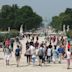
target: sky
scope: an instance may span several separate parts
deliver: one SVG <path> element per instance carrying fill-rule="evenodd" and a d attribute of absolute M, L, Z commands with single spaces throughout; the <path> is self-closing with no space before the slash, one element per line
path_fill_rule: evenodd
<path fill-rule="evenodd" d="M 68 8 L 72 8 L 72 0 L 0 0 L 0 9 L 2 5 L 6 5 L 6 4 L 10 5 L 14 4 L 18 4 L 18 6 L 22 6 L 27 5 L 32 7 L 33 11 L 40 15 L 41 16 L 45 19 L 48 19 L 46 20 L 50 21 L 52 17 L 60 14 L 60 13 L 65 11 L 67 7 Z"/>

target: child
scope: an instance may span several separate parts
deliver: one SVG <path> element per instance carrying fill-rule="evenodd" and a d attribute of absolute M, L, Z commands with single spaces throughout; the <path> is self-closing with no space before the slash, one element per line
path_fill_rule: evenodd
<path fill-rule="evenodd" d="M 19 47 L 18 45 L 15 51 L 15 55 L 17 63 L 17 68 L 19 65 L 21 54 L 20 55 L 21 49 Z"/>
<path fill-rule="evenodd" d="M 70 65 L 71 53 L 69 48 L 67 52 L 66 51 L 67 59 L 67 69 L 70 69 Z"/>
<path fill-rule="evenodd" d="M 53 62 L 56 63 L 57 58 L 57 54 L 56 45 L 53 52 Z"/>

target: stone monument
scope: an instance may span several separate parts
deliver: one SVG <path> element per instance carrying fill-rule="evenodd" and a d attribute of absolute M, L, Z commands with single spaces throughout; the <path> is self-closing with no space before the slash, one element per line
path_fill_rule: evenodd
<path fill-rule="evenodd" d="M 67 33 L 69 30 L 69 24 L 67 27 Z"/>
<path fill-rule="evenodd" d="M 67 26 L 63 25 L 63 35 L 66 35 L 66 27 Z"/>
<path fill-rule="evenodd" d="M 8 32 L 10 32 L 10 27 L 8 27 Z"/>
<path fill-rule="evenodd" d="M 63 31 L 65 34 L 65 25 L 63 25 Z"/>
<path fill-rule="evenodd" d="M 20 35 L 23 35 L 23 25 L 21 25 L 20 30 Z"/>

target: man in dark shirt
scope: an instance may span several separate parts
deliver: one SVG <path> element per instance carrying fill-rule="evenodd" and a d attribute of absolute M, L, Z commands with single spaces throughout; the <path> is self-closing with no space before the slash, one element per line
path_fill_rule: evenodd
<path fill-rule="evenodd" d="M 29 44 L 34 46 L 34 43 L 32 39 L 30 42 L 31 43 Z"/>
<path fill-rule="evenodd" d="M 36 41 L 35 44 L 35 48 L 37 49 L 39 45 L 38 41 Z"/>
<path fill-rule="evenodd" d="M 61 63 L 63 52 L 64 54 L 64 47 L 63 49 L 61 45 L 59 49 L 58 47 L 59 59 L 59 63 Z"/>

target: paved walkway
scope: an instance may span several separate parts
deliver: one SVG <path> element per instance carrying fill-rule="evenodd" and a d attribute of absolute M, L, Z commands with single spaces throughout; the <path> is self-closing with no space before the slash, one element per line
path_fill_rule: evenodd
<path fill-rule="evenodd" d="M 15 57 L 14 56 L 14 52 L 13 54 L 10 62 L 10 66 L 6 66 L 4 61 L 3 58 L 4 57 L 3 52 L 0 52 L 0 72 L 72 72 L 72 69 L 68 70 L 65 68 L 67 67 L 66 62 L 67 61 L 63 60 L 62 64 L 48 64 L 44 65 L 41 67 L 40 68 L 37 64 L 36 66 L 30 65 L 28 66 L 26 62 L 26 58 L 24 56 L 25 48 L 25 44 L 27 40 L 26 39 L 22 39 L 24 40 L 21 40 L 23 47 L 23 49 L 22 54 L 23 52 L 20 63 L 20 67 L 17 68 L 16 65 Z M 43 38 L 40 38 L 40 41 L 43 41 Z M 14 49 L 16 46 L 16 44 L 14 44 Z M 72 62 L 71 64 L 71 69 L 72 67 Z"/>

